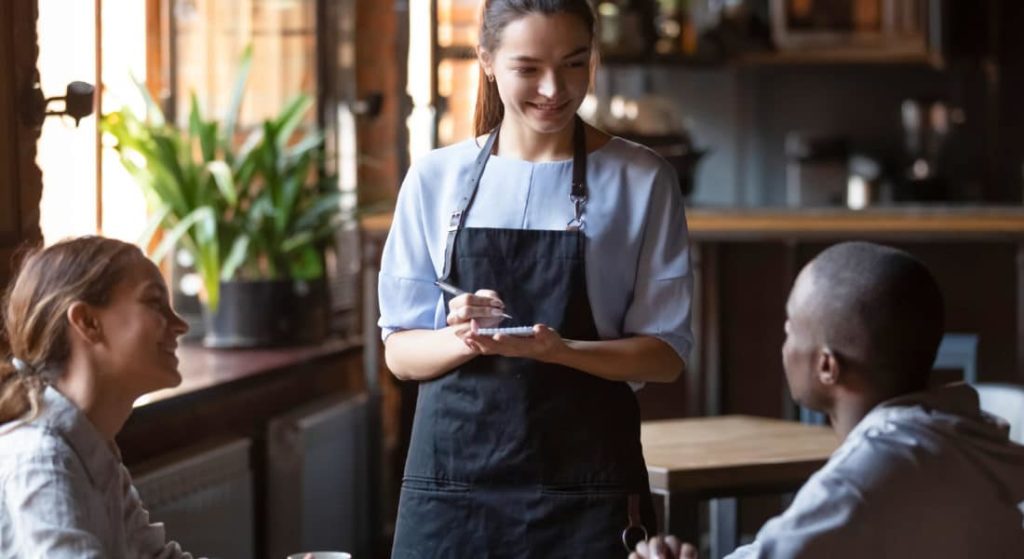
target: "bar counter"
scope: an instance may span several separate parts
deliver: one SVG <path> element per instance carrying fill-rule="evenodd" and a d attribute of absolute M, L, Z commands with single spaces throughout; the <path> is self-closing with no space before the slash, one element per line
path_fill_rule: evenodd
<path fill-rule="evenodd" d="M 839 208 L 808 208 L 800 209 L 778 208 L 754 209 L 710 208 L 698 207 L 687 210 L 688 226 L 694 240 L 734 240 L 776 237 L 798 237 L 802 238 L 848 236 L 879 238 L 889 237 L 950 239 L 966 236 L 973 238 L 991 238 L 1024 237 L 1024 207 L 990 206 L 882 206 L 874 208 L 856 211 Z"/>
<path fill-rule="evenodd" d="M 887 237 L 929 237 L 950 238 L 962 236 L 995 238 L 1024 237 L 1024 207 L 1010 206 L 880 206 L 856 211 L 843 208 L 747 208 L 701 207 L 687 207 L 688 228 L 694 240 L 735 240 L 777 237 L 815 237 L 862 236 L 874 238 Z M 363 217 L 362 230 L 370 236 L 385 236 L 390 227 L 392 214 L 383 213 Z"/>

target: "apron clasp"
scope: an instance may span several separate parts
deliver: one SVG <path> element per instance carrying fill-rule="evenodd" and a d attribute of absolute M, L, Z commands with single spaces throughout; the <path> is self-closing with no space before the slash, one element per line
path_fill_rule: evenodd
<path fill-rule="evenodd" d="M 570 199 L 574 207 L 574 215 L 573 219 L 569 221 L 566 227 L 567 231 L 578 231 L 584 229 L 584 220 L 583 209 L 587 200 L 587 196 L 579 196 L 570 194 Z"/>

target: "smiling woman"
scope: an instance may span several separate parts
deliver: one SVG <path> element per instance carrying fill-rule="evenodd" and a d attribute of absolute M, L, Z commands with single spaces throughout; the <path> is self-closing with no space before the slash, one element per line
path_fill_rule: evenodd
<path fill-rule="evenodd" d="M 2 330 L 11 353 L 0 361 L 0 504 L 0 546 L 4 556 L 91 557 L 188 557 L 175 542 L 166 543 L 162 525 L 151 525 L 113 441 L 131 412 L 133 400 L 151 391 L 176 385 L 181 381 L 174 349 L 186 326 L 170 308 L 167 290 L 157 268 L 133 245 L 100 237 L 85 237 L 59 243 L 28 257 L 6 296 Z"/>
<path fill-rule="evenodd" d="M 683 371 L 692 340 L 689 318 L 691 278 L 685 218 L 673 168 L 652 151 L 584 124 L 576 114 L 589 88 L 596 19 L 587 0 L 485 0 L 478 44 L 479 88 L 472 136 L 416 160 L 402 187 L 380 270 L 379 299 L 387 365 L 399 379 L 419 381 L 419 395 L 396 525 L 394 557 L 484 556 L 500 549 L 502 555 L 620 557 L 656 525 L 639 438 L 639 408 L 632 390 L 647 382 L 671 382 Z"/>

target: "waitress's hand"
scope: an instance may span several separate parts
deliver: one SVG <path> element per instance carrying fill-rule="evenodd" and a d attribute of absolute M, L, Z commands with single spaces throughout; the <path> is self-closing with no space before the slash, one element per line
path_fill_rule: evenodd
<path fill-rule="evenodd" d="M 537 324 L 533 326 L 534 335 L 529 337 L 515 336 L 504 334 L 497 334 L 493 336 L 488 336 L 476 334 L 469 337 L 470 341 L 478 347 L 481 354 L 528 358 L 540 361 L 550 361 L 552 357 L 567 348 L 565 341 L 554 329 L 542 324 Z"/>
<path fill-rule="evenodd" d="M 449 301 L 449 310 L 446 320 L 447 324 L 453 327 L 453 331 L 468 347 L 480 354 L 480 349 L 472 342 L 473 332 L 478 328 L 486 328 L 497 327 L 503 319 L 504 305 L 496 291 L 483 289 L 471 294 L 458 295 Z"/>

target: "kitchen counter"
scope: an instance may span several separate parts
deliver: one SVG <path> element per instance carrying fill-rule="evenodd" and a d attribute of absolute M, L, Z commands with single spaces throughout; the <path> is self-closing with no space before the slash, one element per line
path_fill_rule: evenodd
<path fill-rule="evenodd" d="M 761 239 L 773 237 L 829 237 L 916 238 L 925 237 L 952 240 L 966 237 L 977 238 L 984 237 L 993 238 L 1024 237 L 1024 208 L 1004 206 L 889 206 L 856 211 L 839 208 L 690 208 L 687 213 L 689 229 L 694 240 L 728 240 Z"/>

